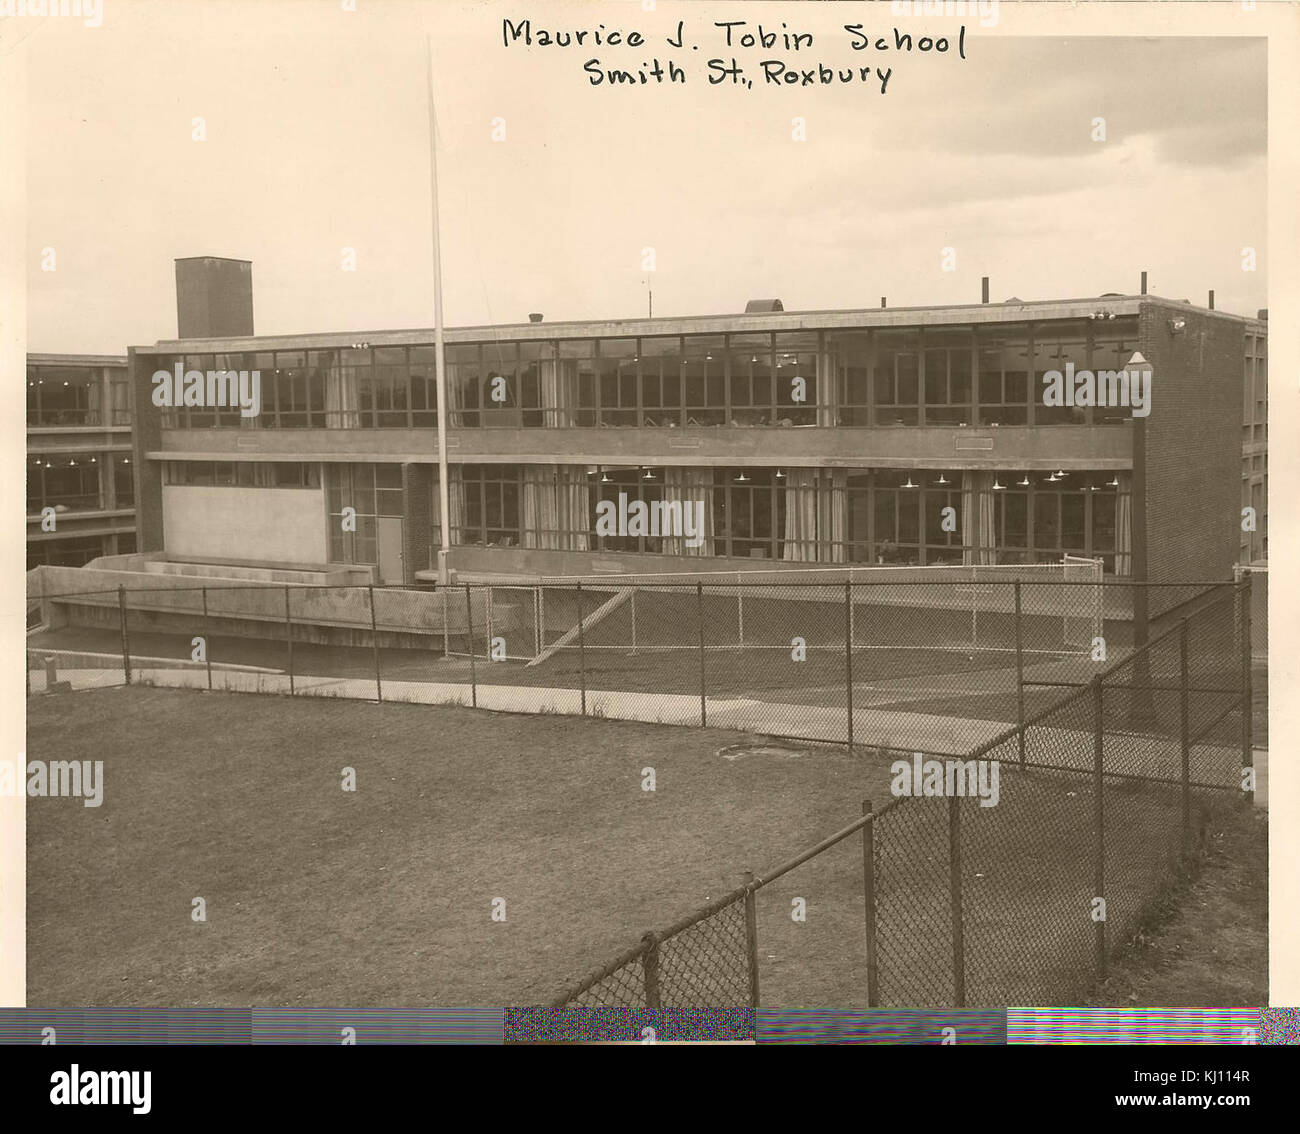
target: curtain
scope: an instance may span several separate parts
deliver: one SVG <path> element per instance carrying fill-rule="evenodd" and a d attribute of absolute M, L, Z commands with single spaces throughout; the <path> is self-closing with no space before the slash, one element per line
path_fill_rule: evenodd
<path fill-rule="evenodd" d="M 464 426 L 465 389 L 467 381 L 477 382 L 477 378 L 467 379 L 463 372 L 463 368 L 456 366 L 448 366 L 446 374 L 446 389 L 448 398 L 447 421 L 447 428 L 458 428 Z"/>
<path fill-rule="evenodd" d="M 588 549 L 588 488 L 584 466 L 555 466 L 525 465 L 523 473 L 523 529 L 522 546 L 529 548 L 584 551 Z"/>
<path fill-rule="evenodd" d="M 838 425 L 839 386 L 837 368 L 837 359 L 834 353 L 827 351 L 816 354 L 818 371 L 816 387 L 817 393 L 817 425 L 824 427 L 833 427 Z"/>
<path fill-rule="evenodd" d="M 575 360 L 554 361 L 545 359 L 541 364 L 541 383 L 542 403 L 545 408 L 544 420 L 547 427 L 572 427 L 575 423 L 573 411 L 577 404 L 577 364 Z"/>
<path fill-rule="evenodd" d="M 448 546 L 461 546 L 462 537 L 461 526 L 463 522 L 465 494 L 461 466 L 448 464 L 448 489 L 450 522 Z M 439 530 L 441 523 L 440 492 L 439 482 L 435 475 L 432 484 L 432 527 L 435 532 Z"/>
<path fill-rule="evenodd" d="M 819 472 L 813 469 L 788 469 L 786 477 L 785 500 L 785 520 L 782 559 L 791 562 L 822 562 L 841 563 L 847 560 L 847 470 L 836 469 Z"/>
<path fill-rule="evenodd" d="M 87 414 L 85 421 L 85 425 L 110 425 L 114 422 L 101 417 L 102 403 L 102 381 L 97 377 L 88 386 Z"/>
<path fill-rule="evenodd" d="M 787 468 L 785 495 L 785 524 L 782 559 L 793 562 L 811 562 L 816 560 L 817 514 L 816 469 Z"/>
<path fill-rule="evenodd" d="M 833 469 L 821 474 L 818 495 L 818 559 L 823 562 L 840 563 L 845 562 L 846 554 L 845 546 L 847 511 L 846 489 L 847 471 L 842 469 Z"/>
<path fill-rule="evenodd" d="M 552 466 L 524 465 L 523 470 L 523 521 L 522 544 L 525 548 L 558 549 L 563 546 L 563 534 L 560 529 L 557 493 L 558 470 Z"/>
<path fill-rule="evenodd" d="M 1115 575 L 1126 577 L 1131 574 L 1131 527 L 1132 505 L 1132 473 L 1128 471 L 1118 472 L 1119 485 L 1117 491 L 1116 516 L 1116 539 Z"/>
<path fill-rule="evenodd" d="M 997 474 L 983 471 L 965 470 L 962 477 L 961 523 L 964 565 L 997 563 L 996 538 L 996 501 L 992 487 Z"/>
<path fill-rule="evenodd" d="M 585 551 L 589 549 L 588 533 L 591 526 L 588 483 L 585 466 L 560 466 L 557 471 L 558 479 L 556 487 L 558 519 L 562 542 L 560 546 L 570 550 Z"/>
<path fill-rule="evenodd" d="M 360 426 L 359 403 L 355 372 L 350 369 L 346 370 L 340 365 L 338 352 L 331 352 L 329 364 L 326 373 L 325 398 L 326 422 L 328 428 L 341 429 L 354 429 Z"/>
<path fill-rule="evenodd" d="M 681 502 L 683 518 L 685 517 L 685 505 L 690 502 L 694 519 L 699 526 L 697 538 L 703 537 L 698 546 L 690 546 L 685 536 L 668 536 L 663 539 L 664 554 L 701 557 L 709 557 L 714 554 L 713 473 L 712 468 L 668 467 L 665 471 L 664 500 L 670 502 Z"/>

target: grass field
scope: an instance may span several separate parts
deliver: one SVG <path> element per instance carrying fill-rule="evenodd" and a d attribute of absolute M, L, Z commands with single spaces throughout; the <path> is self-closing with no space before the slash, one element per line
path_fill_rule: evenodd
<path fill-rule="evenodd" d="M 64 799 L 32 800 L 28 810 L 28 999 L 31 1004 L 286 1004 L 469 1005 L 543 1002 L 640 935 L 738 884 L 743 868 L 760 869 L 837 827 L 865 794 L 884 798 L 884 771 L 831 748 L 793 757 L 726 761 L 715 751 L 743 739 L 739 734 L 565 718 L 495 715 L 451 708 L 366 704 L 130 688 L 45 696 L 30 700 L 28 759 L 104 759 L 105 799 L 97 810 Z M 207 924 L 189 919 L 194 896 L 207 899 Z M 344 766 L 357 769 L 357 792 L 339 789 Z M 492 898 L 507 899 L 507 921 L 491 921 Z M 655 793 L 640 789 L 647 766 L 658 776 Z"/>
<path fill-rule="evenodd" d="M 889 769 L 875 758 L 831 748 L 773 749 L 727 761 L 718 750 L 751 739 L 737 733 L 546 716 L 499 715 L 459 709 L 128 688 L 29 699 L 29 759 L 104 759 L 105 803 L 95 810 L 66 799 L 30 800 L 28 811 L 29 1004 L 305 1005 L 310 1004 L 467 1005 L 544 1002 L 639 939 L 736 886 L 744 869 L 764 871 L 856 818 L 863 798 L 889 799 Z M 1088 797 L 1077 779 L 1031 774 L 1018 789 L 1006 774 L 999 807 L 983 811 L 971 804 L 963 852 L 971 1003 L 1004 1004 L 1013 989 L 1057 988 L 1073 980 L 1091 939 L 1075 907 L 1085 891 Z M 758 892 L 762 1004 L 795 1008 L 866 1005 L 861 843 L 855 836 Z M 934 799 L 897 807 L 878 833 L 882 983 L 887 1003 L 941 1004 L 947 976 L 946 831 Z M 1136 918 L 1168 868 L 1170 800 L 1107 795 L 1117 828 L 1109 871 L 1120 924 Z M 207 923 L 191 921 L 191 901 L 200 895 L 207 903 Z M 343 768 L 356 769 L 357 792 L 341 791 Z M 506 921 L 492 922 L 492 899 L 506 899 Z M 808 904 L 805 923 L 789 916 L 796 896 Z M 646 768 L 655 770 L 656 791 L 641 790 Z"/>

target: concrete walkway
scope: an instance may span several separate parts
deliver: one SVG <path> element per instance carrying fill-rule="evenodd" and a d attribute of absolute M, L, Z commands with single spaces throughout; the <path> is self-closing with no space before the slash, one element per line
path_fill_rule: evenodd
<path fill-rule="evenodd" d="M 1005 723 L 915 713 L 854 708 L 854 742 L 863 746 L 963 757 L 1008 730 Z M 450 704 L 501 712 L 582 715 L 581 690 L 485 684 L 443 683 L 384 680 L 382 686 L 383 701 L 419 704 Z M 708 727 L 837 743 L 848 740 L 844 708 L 711 697 L 705 700 Z M 697 696 L 587 689 L 587 717 L 692 726 L 700 725 L 700 700 Z M 1176 740 L 1117 732 L 1108 736 L 1107 767 L 1127 771 L 1178 779 L 1182 752 Z M 1089 771 L 1092 759 L 1093 735 L 1089 732 L 1031 725 L 1026 734 L 1027 759 Z M 228 670 L 213 666 L 213 689 L 232 692 L 289 695 L 289 675 L 271 671 Z M 294 695 L 376 701 L 374 680 L 303 675 L 293 679 Z M 155 687 L 207 689 L 205 669 L 133 668 L 132 683 Z M 1236 768 L 1241 758 L 1235 749 L 1197 745 L 1192 750 L 1193 769 L 1216 777 Z M 57 674 L 75 690 L 121 686 L 121 670 L 68 669 Z M 1253 754 L 1257 773 L 1256 806 L 1267 807 L 1267 752 L 1257 748 Z M 998 748 L 993 758 L 1013 762 L 1014 742 Z M 44 692 L 45 673 L 31 673 L 32 692 Z"/>
<path fill-rule="evenodd" d="M 862 744 L 943 754 L 961 754 L 1005 731 L 1007 724 L 918 713 L 884 711 L 862 708 L 854 711 L 854 735 Z M 581 715 L 583 693 L 578 689 L 478 684 L 476 696 L 470 683 L 382 681 L 383 700 L 407 703 L 464 705 L 501 712 Z M 705 702 L 707 726 L 763 734 L 796 736 L 812 740 L 843 743 L 848 739 L 845 708 L 708 696 Z M 586 712 L 591 717 L 698 726 L 702 716 L 699 696 L 587 689 Z M 293 682 L 294 694 L 374 701 L 377 697 L 374 680 L 297 675 Z M 291 686 L 286 673 L 221 670 L 213 666 L 213 688 L 234 692 L 288 694 Z M 132 667 L 132 683 L 161 687 L 207 689 L 207 676 L 203 669 Z M 121 670 L 61 669 L 57 676 L 75 689 L 108 687 L 123 684 Z M 31 674 L 33 692 L 44 691 L 44 673 Z"/>

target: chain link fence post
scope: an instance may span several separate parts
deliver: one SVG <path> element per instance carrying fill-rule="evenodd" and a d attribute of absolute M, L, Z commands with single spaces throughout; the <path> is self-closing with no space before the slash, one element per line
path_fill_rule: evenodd
<path fill-rule="evenodd" d="M 760 1003 L 759 966 L 757 935 L 756 889 L 753 885 L 754 876 L 752 871 L 746 871 L 743 876 L 746 888 L 744 900 L 745 905 L 746 947 L 748 964 L 750 1008 L 758 1009 Z"/>
<path fill-rule="evenodd" d="M 954 1008 L 966 1008 L 966 945 L 962 935 L 961 882 L 961 799 L 955 794 L 948 796 L 948 888 L 952 917 L 952 991 Z"/>
<path fill-rule="evenodd" d="M 578 627 L 580 670 L 580 694 L 581 714 L 584 718 L 587 714 L 586 672 L 585 663 L 585 630 L 584 625 L 585 615 L 582 585 L 579 581 L 576 585 L 576 594 L 578 613 Z"/>
<path fill-rule="evenodd" d="M 644 949 L 642 960 L 644 979 L 644 991 L 647 1010 L 660 1010 L 659 969 L 659 941 L 654 931 L 648 931 L 643 936 Z"/>
<path fill-rule="evenodd" d="M 1023 658 L 1022 597 L 1021 581 L 1017 578 L 1014 582 L 1014 622 L 1017 678 L 1018 734 L 1018 753 L 1020 766 L 1024 768 L 1026 756 L 1025 745 L 1024 663 Z"/>
<path fill-rule="evenodd" d="M 294 645 L 291 615 L 291 596 L 290 588 L 287 584 L 284 590 L 287 659 L 287 666 L 291 696 L 295 695 L 294 652 Z"/>
<path fill-rule="evenodd" d="M 377 629 L 377 618 L 375 602 L 375 589 L 372 583 L 368 586 L 372 636 L 372 645 L 376 684 L 377 702 L 382 704 L 383 700 L 382 694 L 381 661 Z"/>
<path fill-rule="evenodd" d="M 1190 765 L 1189 674 L 1188 633 L 1188 619 L 1183 617 L 1179 626 L 1179 661 L 1180 667 L 1179 694 L 1181 766 L 1181 834 L 1180 857 L 1186 860 L 1190 853 L 1191 819 Z"/>
<path fill-rule="evenodd" d="M 867 969 L 867 989 L 868 1007 L 879 1007 L 878 974 L 878 961 L 876 943 L 876 896 L 874 862 L 874 820 L 865 823 L 862 829 L 864 879 L 864 899 Z M 862 814 L 867 817 L 872 811 L 872 801 L 866 798 L 862 803 Z"/>
<path fill-rule="evenodd" d="M 846 676 L 846 710 L 847 740 L 849 755 L 853 756 L 854 746 L 854 727 L 852 635 L 853 631 L 851 581 L 845 581 L 845 654 Z"/>
<path fill-rule="evenodd" d="M 699 647 L 700 689 L 701 727 L 707 727 L 706 686 L 705 645 L 702 582 L 697 581 L 697 616 Z"/>
<path fill-rule="evenodd" d="M 1104 716 L 1104 690 L 1100 675 L 1094 675 L 1091 683 L 1093 692 L 1094 763 L 1093 774 L 1094 806 L 1094 901 L 1101 898 L 1104 912 L 1105 886 L 1104 745 L 1105 741 Z M 1094 908 L 1094 942 L 1096 978 L 1099 983 L 1105 979 L 1107 967 L 1105 911 L 1100 918 Z"/>
<path fill-rule="evenodd" d="M 1241 741 L 1243 777 L 1246 769 L 1253 769 L 1253 685 L 1252 662 L 1252 629 L 1253 573 L 1244 572 L 1238 595 L 1241 606 L 1241 628 L 1242 708 Z M 1253 789 L 1246 793 L 1249 803 L 1253 805 L 1255 793 Z"/>
<path fill-rule="evenodd" d="M 464 583 L 466 603 L 468 648 L 470 658 L 472 707 L 477 708 L 477 692 L 476 669 L 472 610 L 472 600 L 470 584 Z"/>
<path fill-rule="evenodd" d="M 131 670 L 128 623 L 128 613 L 125 586 L 119 585 L 118 590 L 123 666 L 125 684 L 129 686 L 131 682 Z"/>
<path fill-rule="evenodd" d="M 203 586 L 201 590 L 204 639 L 204 652 L 207 681 L 207 687 L 210 692 L 213 687 L 211 659 L 212 641 L 210 615 L 209 617 L 207 586 Z"/>

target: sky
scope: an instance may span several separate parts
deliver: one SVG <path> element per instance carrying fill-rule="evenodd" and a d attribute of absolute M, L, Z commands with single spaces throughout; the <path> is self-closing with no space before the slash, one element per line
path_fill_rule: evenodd
<path fill-rule="evenodd" d="M 105 1 L 100 27 L 70 17 L 12 18 L 0 31 L 3 49 L 28 53 L 28 350 L 113 353 L 175 335 L 174 257 L 211 254 L 251 260 L 258 334 L 431 327 L 433 316 L 425 36 L 432 41 L 446 322 L 452 325 L 638 316 L 678 315 L 742 312 L 747 299 L 779 297 L 789 311 L 978 302 L 981 276 L 991 276 L 992 298 L 1052 299 L 1136 291 L 1144 269 L 1153 293 L 1202 304 L 1213 287 L 1218 308 L 1253 316 L 1266 297 L 1266 52 L 1263 39 L 991 37 L 974 17 L 922 21 L 876 4 L 667 3 L 458 3 L 359 3 L 354 13 L 332 0 Z M 828 85 L 708 84 L 708 58 L 732 59 L 757 78 L 763 58 L 800 68 L 892 68 L 884 95 L 879 80 Z M 501 20 L 529 17 L 537 29 L 641 29 L 645 46 L 505 47 Z M 808 49 L 728 47 L 714 20 L 742 20 L 814 35 Z M 687 71 L 686 84 L 591 85 L 583 64 L 629 68 L 673 58 Z M 874 34 L 950 35 L 948 52 L 852 51 L 844 22 L 864 23 Z M 1242 249 L 1257 249 L 1257 271 L 1243 271 Z M 55 271 L 42 271 L 44 249 L 55 250 Z M 685 19 L 686 47 L 668 45 Z M 998 32 L 1015 30 L 1005 4 Z M 964 61 L 954 45 L 965 22 Z"/>

